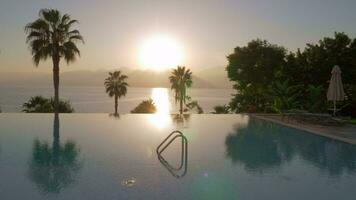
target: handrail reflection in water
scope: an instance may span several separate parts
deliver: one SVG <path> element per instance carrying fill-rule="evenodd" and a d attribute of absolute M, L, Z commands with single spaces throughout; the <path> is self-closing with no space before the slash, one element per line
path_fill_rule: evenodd
<path fill-rule="evenodd" d="M 188 153 L 188 143 L 187 139 L 182 132 L 178 131 L 174 131 L 164 139 L 157 148 L 156 151 L 158 158 L 160 162 L 172 175 L 173 176 L 177 178 L 180 178 L 186 175 L 187 171 Z M 177 138 L 181 138 L 181 162 L 179 166 L 180 167 L 174 167 L 160 154 L 165 151 L 168 146 Z M 168 143 L 166 143 L 169 139 L 170 139 Z M 183 171 L 180 170 L 184 169 L 183 170 Z"/>

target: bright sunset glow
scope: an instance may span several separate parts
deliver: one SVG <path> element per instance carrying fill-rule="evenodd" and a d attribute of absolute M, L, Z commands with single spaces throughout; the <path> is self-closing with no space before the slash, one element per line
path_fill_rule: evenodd
<path fill-rule="evenodd" d="M 139 58 L 140 66 L 144 69 L 153 69 L 159 71 L 175 67 L 178 65 L 182 64 L 184 57 L 183 47 L 179 42 L 172 38 L 165 35 L 155 35 L 144 42 L 139 51 Z"/>
<path fill-rule="evenodd" d="M 149 120 L 151 124 L 160 129 L 165 127 L 169 125 L 171 123 L 170 112 L 169 94 L 167 88 L 153 88 L 152 91 L 151 97 L 156 107 L 157 111 L 155 114 L 149 116 Z"/>
<path fill-rule="evenodd" d="M 166 88 L 153 88 L 152 91 L 151 97 L 154 102 L 155 105 L 157 109 L 157 112 L 155 113 L 164 114 L 169 114 L 170 112 L 170 105 L 169 100 L 168 89 Z"/>

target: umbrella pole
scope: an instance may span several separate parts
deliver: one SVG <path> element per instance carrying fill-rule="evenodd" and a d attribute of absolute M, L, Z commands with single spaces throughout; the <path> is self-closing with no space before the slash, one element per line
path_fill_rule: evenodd
<path fill-rule="evenodd" d="M 336 116 L 336 101 L 334 99 L 334 111 L 333 115 Z"/>

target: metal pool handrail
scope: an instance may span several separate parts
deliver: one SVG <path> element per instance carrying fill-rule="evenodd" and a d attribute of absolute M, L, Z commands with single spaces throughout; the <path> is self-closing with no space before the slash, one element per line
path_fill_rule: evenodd
<path fill-rule="evenodd" d="M 187 144 L 187 140 L 183 133 L 180 131 L 176 130 L 176 131 L 171 132 L 160 144 L 156 149 L 156 151 L 157 155 L 161 154 L 177 137 L 181 137 L 183 141 L 184 139 Z M 163 149 L 159 150 L 164 143 L 174 134 L 176 134 L 176 133 L 180 135 L 176 135 L 173 139 L 171 139 L 168 143 Z"/>

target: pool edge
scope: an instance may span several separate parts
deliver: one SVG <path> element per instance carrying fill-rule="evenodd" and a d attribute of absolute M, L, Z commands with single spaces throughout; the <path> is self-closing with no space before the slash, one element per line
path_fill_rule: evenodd
<path fill-rule="evenodd" d="M 292 123 L 288 123 L 278 120 L 267 117 L 269 115 L 264 116 L 264 115 L 253 114 L 249 114 L 249 116 L 266 121 L 272 122 L 280 125 L 296 129 L 304 131 L 321 136 L 329 138 L 336 140 L 354 145 L 356 145 L 356 140 L 344 138 L 339 136 L 327 133 L 321 131 L 315 130 L 309 127 L 291 124 Z"/>

